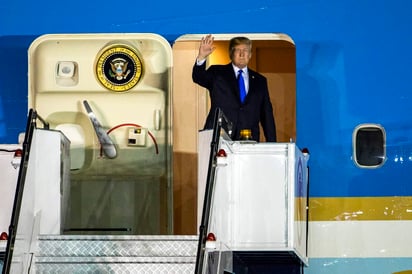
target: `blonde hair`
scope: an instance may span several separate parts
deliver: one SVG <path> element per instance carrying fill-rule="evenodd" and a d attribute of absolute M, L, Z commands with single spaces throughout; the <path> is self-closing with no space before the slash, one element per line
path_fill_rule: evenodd
<path fill-rule="evenodd" d="M 229 55 L 231 60 L 233 57 L 235 47 L 239 45 L 248 45 L 250 52 L 252 48 L 252 42 L 249 38 L 245 37 L 238 36 L 240 37 L 235 37 L 230 40 L 229 45 Z"/>

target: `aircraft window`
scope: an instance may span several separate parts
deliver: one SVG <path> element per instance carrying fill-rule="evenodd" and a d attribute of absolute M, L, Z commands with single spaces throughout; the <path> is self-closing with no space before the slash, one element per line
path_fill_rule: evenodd
<path fill-rule="evenodd" d="M 364 124 L 359 126 L 354 130 L 353 137 L 353 158 L 355 162 L 359 167 L 368 168 L 375 168 L 379 167 L 383 165 L 386 158 L 386 151 L 385 146 L 386 138 L 384 129 L 380 125 L 372 124 Z"/>

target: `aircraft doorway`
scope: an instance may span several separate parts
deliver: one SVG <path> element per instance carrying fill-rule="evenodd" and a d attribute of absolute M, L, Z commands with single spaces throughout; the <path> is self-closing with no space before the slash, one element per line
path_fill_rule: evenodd
<path fill-rule="evenodd" d="M 173 166 L 174 180 L 174 234 L 197 234 L 197 151 L 198 131 L 203 128 L 210 105 L 208 91 L 192 82 L 192 70 L 201 40 L 204 35 L 185 35 L 178 38 L 173 45 L 173 113 L 173 156 L 174 162 Z M 252 58 L 249 64 L 250 68 L 264 75 L 267 79 L 276 122 L 278 142 L 288 142 L 296 139 L 296 55 L 294 42 L 288 35 L 282 34 L 216 34 L 214 42 L 215 50 L 207 61 L 208 65 L 229 63 L 228 48 L 229 40 L 235 36 L 246 36 L 252 40 Z"/>

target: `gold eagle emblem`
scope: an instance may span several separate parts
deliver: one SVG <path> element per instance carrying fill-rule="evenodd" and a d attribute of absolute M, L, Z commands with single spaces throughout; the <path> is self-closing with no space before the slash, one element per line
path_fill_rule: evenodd
<path fill-rule="evenodd" d="M 102 86 L 112 91 L 119 92 L 127 91 L 133 88 L 141 79 L 143 72 L 143 65 L 136 49 L 127 45 L 114 44 L 103 49 L 96 60 L 96 76 Z"/>

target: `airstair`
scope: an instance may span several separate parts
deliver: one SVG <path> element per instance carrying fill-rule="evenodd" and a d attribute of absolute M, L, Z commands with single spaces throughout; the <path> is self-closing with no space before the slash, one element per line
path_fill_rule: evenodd
<path fill-rule="evenodd" d="M 40 273 L 172 273 L 180 274 L 195 273 L 199 235 L 131 235 L 129 231 L 75 231 L 65 230 L 63 224 L 67 215 L 68 201 L 64 194 L 70 191 L 67 175 L 70 171 L 69 143 L 65 136 L 58 131 L 49 129 L 46 123 L 34 110 L 30 110 L 25 136 L 14 205 L 7 243 L 6 252 L 1 252 L 0 268 L 3 274 Z M 212 268 L 217 269 L 213 261 L 215 253 L 212 249 L 211 255 L 205 254 L 212 259 L 203 261 L 210 264 Z M 36 126 L 40 120 L 45 127 Z M 219 273 L 215 270 L 209 273 Z"/>
<path fill-rule="evenodd" d="M 145 273 L 194 273 L 245 274 L 258 273 L 301 274 L 308 261 L 307 251 L 308 181 L 307 158 L 293 143 L 277 144 L 263 144 L 232 142 L 222 127 L 223 113 L 217 112 L 214 131 L 206 134 L 206 144 L 210 144 L 207 176 L 205 185 L 199 184 L 199 189 L 206 191 L 198 195 L 204 198 L 198 235 L 133 235 L 127 232 L 107 233 L 96 233 L 84 231 L 82 235 L 64 229 L 64 225 L 68 201 L 64 194 L 70 190 L 66 174 L 70 172 L 69 143 L 61 132 L 47 129 L 47 123 L 31 109 L 29 116 L 13 210 L 2 273 Z M 39 118 L 46 128 L 37 128 L 35 122 Z M 263 168 L 264 172 L 258 173 L 254 172 L 269 163 L 269 168 Z M 258 187 L 249 182 L 260 183 Z"/>

